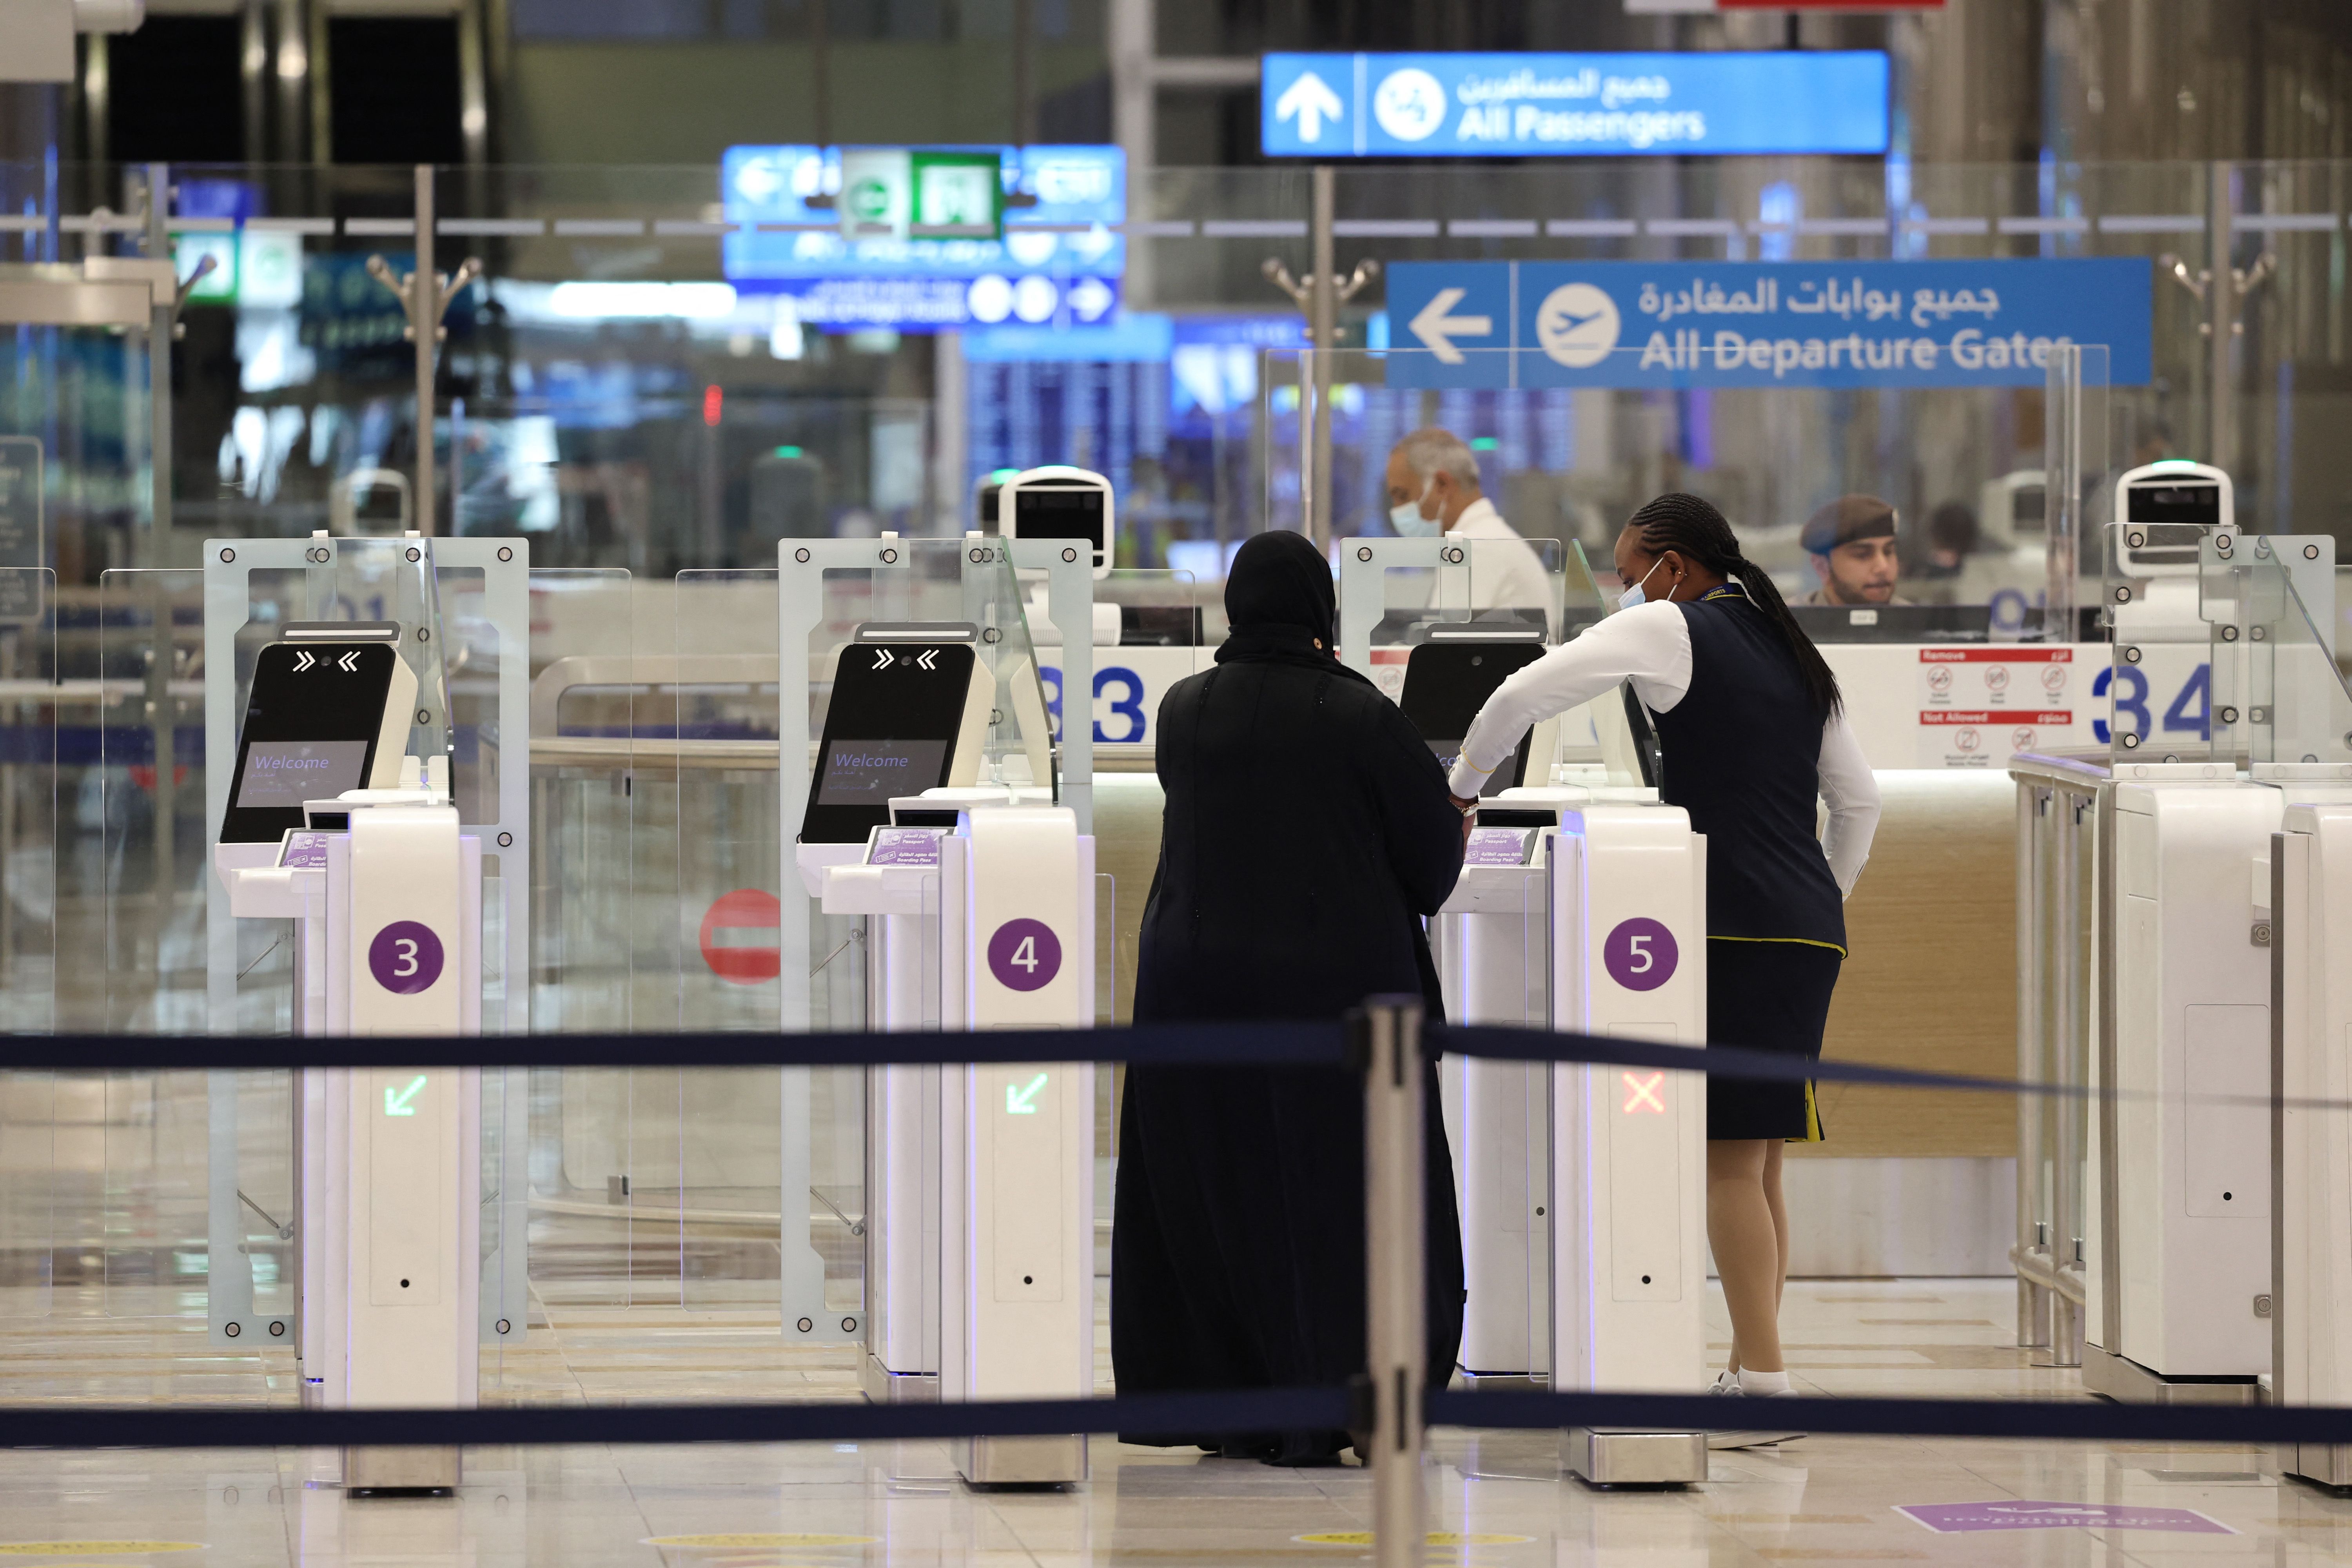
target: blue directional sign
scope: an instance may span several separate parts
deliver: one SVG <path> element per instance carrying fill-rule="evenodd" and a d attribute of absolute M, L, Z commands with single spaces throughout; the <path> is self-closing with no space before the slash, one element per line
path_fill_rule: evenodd
<path fill-rule="evenodd" d="M 1109 323 L 1119 302 L 1125 257 L 1126 171 L 1123 150 L 1114 145 L 1034 145 L 1021 149 L 966 149 L 1001 153 L 1005 187 L 1036 196 L 1036 204 L 1009 216 L 1003 238 L 844 238 L 835 208 L 809 206 L 808 197 L 838 191 L 840 151 L 806 145 L 730 147 L 721 166 L 722 216 L 740 227 L 721 240 L 723 272 L 740 291 L 793 295 L 801 322 L 829 327 L 888 327 L 915 331 L 980 325 L 1091 326 Z"/>
<path fill-rule="evenodd" d="M 1661 54 L 1266 54 L 1261 67 L 1262 148 L 1269 156 L 1348 157 L 1641 155 L 1675 153 L 1885 153 L 1890 132 L 1888 57 L 1881 51 L 1781 51 Z"/>
<path fill-rule="evenodd" d="M 1399 262 L 1387 270 L 1387 384 L 1410 387 L 1986 386 L 2042 385 L 2050 347 L 2060 342 L 2105 345 L 2111 384 L 2147 384 L 2152 374 L 2152 272 L 2147 258 L 1830 262 Z"/>

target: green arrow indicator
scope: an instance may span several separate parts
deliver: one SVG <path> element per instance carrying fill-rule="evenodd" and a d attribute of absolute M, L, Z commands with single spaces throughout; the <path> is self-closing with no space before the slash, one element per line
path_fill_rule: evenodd
<path fill-rule="evenodd" d="M 416 1113 L 413 1100 L 426 1086 L 427 1077 L 420 1074 L 402 1090 L 396 1091 L 388 1085 L 384 1090 L 384 1112 L 387 1117 L 414 1117 Z"/>
<path fill-rule="evenodd" d="M 1037 1109 L 1034 1100 L 1048 1082 L 1049 1074 L 1041 1072 L 1035 1079 L 1024 1087 L 1017 1089 L 1009 1083 L 1006 1087 L 1006 1111 L 1012 1115 L 1035 1114 Z"/>

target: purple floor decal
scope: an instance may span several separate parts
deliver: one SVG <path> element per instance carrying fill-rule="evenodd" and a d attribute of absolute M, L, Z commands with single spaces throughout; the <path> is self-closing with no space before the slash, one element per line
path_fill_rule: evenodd
<path fill-rule="evenodd" d="M 2129 1529 L 2180 1532 L 2233 1534 L 2238 1532 L 2202 1514 L 2187 1509 L 2056 1501 L 2000 1500 L 1984 1502 L 1899 1506 L 1896 1510 L 1934 1531 L 1945 1533 L 1992 1531 L 2081 1528 Z"/>

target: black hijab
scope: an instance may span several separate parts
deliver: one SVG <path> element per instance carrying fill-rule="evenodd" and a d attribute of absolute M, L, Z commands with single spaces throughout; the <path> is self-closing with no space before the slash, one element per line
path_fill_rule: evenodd
<path fill-rule="evenodd" d="M 1299 533 L 1276 530 L 1251 537 L 1236 552 L 1226 580 L 1224 600 L 1231 632 L 1215 655 L 1217 662 L 1275 662 L 1297 665 L 1360 680 L 1367 679 L 1339 662 L 1336 650 L 1336 597 L 1331 569 L 1316 547 Z"/>

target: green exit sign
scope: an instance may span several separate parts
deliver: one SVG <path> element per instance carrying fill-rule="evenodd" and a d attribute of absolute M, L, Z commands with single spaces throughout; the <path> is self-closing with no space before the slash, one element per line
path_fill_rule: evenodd
<path fill-rule="evenodd" d="M 992 152 L 929 151 L 887 148 L 845 149 L 841 157 L 841 185 L 837 205 L 844 237 L 852 239 L 960 238 L 1001 240 L 1003 201 L 1001 155 Z"/>
<path fill-rule="evenodd" d="M 970 237 L 994 240 L 1002 238 L 1003 189 L 1001 159 L 995 153 L 911 153 L 910 157 L 914 200 L 912 233 L 916 237 Z"/>

